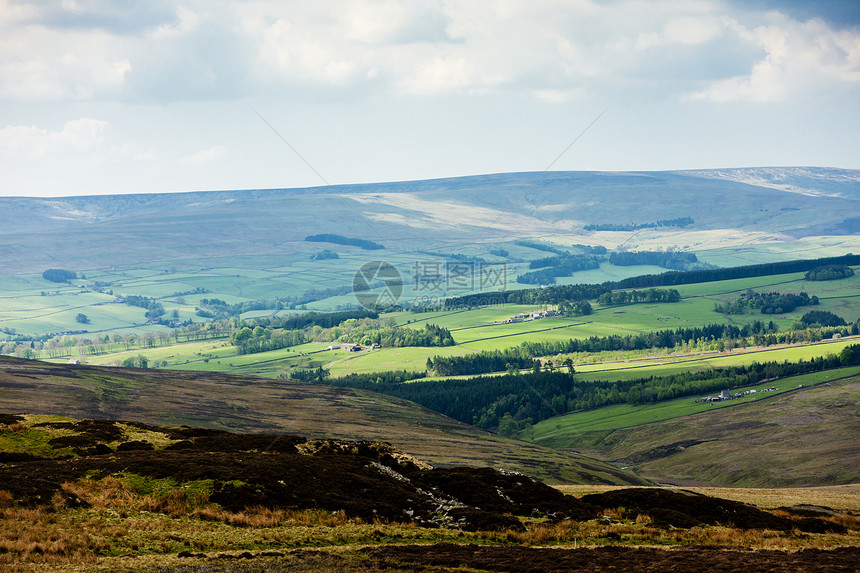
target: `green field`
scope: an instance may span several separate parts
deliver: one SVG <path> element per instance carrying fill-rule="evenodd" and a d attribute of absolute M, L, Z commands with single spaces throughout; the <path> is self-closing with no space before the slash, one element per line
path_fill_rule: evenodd
<path fill-rule="evenodd" d="M 562 436 L 558 434 L 548 439 L 568 451 L 572 450 L 632 469 L 639 475 L 663 484 L 690 486 L 709 484 L 725 487 L 802 487 L 856 483 L 860 480 L 860 454 L 856 441 L 857 413 L 860 406 L 860 379 L 856 369 L 842 369 L 835 374 L 856 374 L 850 377 L 821 383 L 825 378 L 794 377 L 784 380 L 795 386 L 801 380 L 819 383 L 805 388 L 770 395 L 755 401 L 732 401 L 728 407 L 717 407 L 696 413 L 661 420 L 627 419 L 641 424 L 613 429 L 612 425 L 624 425 L 623 417 L 608 425 L 609 429 L 589 429 L 594 426 L 585 425 Z M 777 380 L 773 384 L 783 388 L 783 381 Z"/>
<path fill-rule="evenodd" d="M 92 364 L 115 365 L 140 353 L 160 367 L 235 372 L 273 377 L 294 368 L 324 366 L 335 376 L 356 372 L 374 372 L 395 369 L 424 370 L 427 358 L 509 348 L 525 342 L 630 334 L 728 321 L 739 325 L 772 320 L 784 331 L 812 307 L 803 307 L 783 315 L 748 314 L 725 316 L 712 311 L 715 302 L 726 302 L 748 288 L 809 292 L 821 298 L 819 309 L 831 309 L 845 317 L 860 316 L 860 274 L 839 281 L 804 282 L 800 273 L 678 286 L 683 298 L 679 303 L 599 307 L 589 316 L 564 318 L 556 317 L 510 324 L 503 322 L 519 313 L 529 313 L 542 308 L 528 305 L 504 305 L 468 310 L 454 310 L 420 313 L 401 312 L 384 315 L 383 319 L 393 318 L 397 324 L 420 329 L 428 322 L 450 329 L 458 346 L 441 348 L 387 348 L 357 353 L 325 350 L 330 343 L 323 342 L 242 357 L 222 340 L 164 345 L 158 338 L 152 348 L 139 345 L 127 351 L 122 344 L 107 344 L 104 354 L 84 353 L 85 347 L 73 346 L 56 350 L 56 361 L 66 361 L 70 356 Z M 784 349 L 735 350 L 722 353 L 707 352 L 684 356 L 675 350 L 589 354 L 572 356 L 579 372 L 601 380 L 622 379 L 770 360 L 794 360 L 838 352 L 850 339 L 818 345 L 805 345 Z M 14 295 L 45 281 L 39 277 L 8 279 L 2 284 L 7 288 L 1 312 L 4 325 L 18 324 L 11 316 L 39 311 L 28 320 L 58 326 L 83 309 L 93 322 L 88 327 L 106 327 L 98 336 L 143 332 L 169 334 L 169 329 L 157 326 L 133 327 L 143 319 L 144 309 L 111 302 L 111 296 L 65 287 L 58 295 L 27 297 Z M 96 280 L 113 280 L 135 293 L 156 284 L 164 292 L 194 284 L 188 269 L 165 274 L 156 270 L 137 269 L 133 272 L 107 274 Z M 174 304 L 181 317 L 192 316 L 195 302 L 205 295 L 166 296 L 162 301 L 168 311 Z M 202 267 L 197 272 L 225 281 L 242 282 L 235 274 L 242 270 L 235 259 L 225 261 L 233 266 L 223 268 L 217 276 L 212 268 Z M 237 294 L 217 294 L 228 302 L 247 300 Z M 274 270 L 252 272 L 255 281 Z M 247 315 L 266 316 L 267 311 L 253 311 Z M 54 306 L 39 310 L 37 305 L 48 303 Z M 45 349 L 36 355 L 47 359 Z M 234 292 L 243 293 L 243 288 L 234 286 Z M 89 334 L 77 335 L 78 339 L 88 338 Z"/>
<path fill-rule="evenodd" d="M 581 376 L 590 380 L 627 380 L 656 375 L 667 375 L 682 372 L 745 365 L 755 362 L 775 362 L 806 360 L 830 354 L 837 355 L 846 345 L 858 343 L 858 337 L 847 337 L 842 339 L 823 341 L 818 343 L 774 348 L 755 348 L 725 352 L 714 352 L 696 353 L 689 355 L 674 355 L 668 354 L 661 357 L 651 357 L 640 359 L 619 360 L 601 363 L 577 364 L 577 371 Z M 634 358 L 636 353 L 629 353 Z"/>
<path fill-rule="evenodd" d="M 541 421 L 523 432 L 519 437 L 547 446 L 562 449 L 570 447 L 571 442 L 579 435 L 588 432 L 623 429 L 676 418 L 740 405 L 765 399 L 785 392 L 798 390 L 799 385 L 810 386 L 860 374 L 860 367 L 850 367 L 790 377 L 744 387 L 743 390 L 756 390 L 757 392 L 737 399 L 710 403 L 699 402 L 693 397 L 686 397 L 657 403 L 634 406 L 626 404 L 614 405 L 583 412 L 570 413 Z M 778 391 L 764 392 L 763 390 L 777 386 Z"/>
<path fill-rule="evenodd" d="M 104 334 L 157 333 L 170 329 L 147 323 L 144 309 L 117 303 L 113 295 L 140 295 L 154 298 L 163 304 L 168 317 L 175 313 L 179 321 L 202 322 L 194 313 L 201 298 L 218 298 L 231 304 L 276 297 L 298 297 L 323 285 L 349 288 L 355 271 L 369 259 L 366 253 L 344 248 L 339 260 L 312 261 L 307 256 L 323 247 L 313 243 L 300 243 L 301 249 L 284 256 L 223 257 L 173 261 L 133 267 L 86 271 L 86 277 L 67 284 L 50 283 L 37 274 L 0 276 L 0 326 L 21 333 L 54 333 L 86 330 L 86 338 Z M 820 310 L 830 310 L 851 321 L 860 317 L 860 275 L 838 281 L 806 283 L 799 272 L 794 274 L 679 286 L 683 299 L 680 303 L 600 308 L 586 318 L 552 323 L 552 327 L 567 324 L 571 327 L 547 332 L 551 326 L 541 322 L 487 326 L 521 313 L 539 310 L 531 306 L 507 305 L 467 311 L 452 311 L 397 315 L 398 324 L 431 322 L 453 330 L 457 342 L 472 350 L 492 350 L 516 345 L 527 340 L 562 339 L 569 337 L 605 336 L 615 331 L 639 332 L 725 321 L 742 324 L 765 319 L 774 321 L 782 330 L 791 326 L 807 309 L 776 316 L 748 314 L 725 317 L 713 312 L 714 304 L 728 301 L 748 288 L 764 290 L 806 291 L 821 298 Z M 441 285 L 431 291 L 417 285 L 414 275 L 419 269 L 415 252 L 386 252 L 385 259 L 400 268 L 404 278 L 402 301 L 428 295 L 439 297 L 449 293 Z M 561 283 L 596 282 L 663 270 L 655 267 L 615 267 L 604 263 L 601 269 L 579 273 Z M 304 309 L 325 311 L 357 305 L 351 291 L 300 306 Z M 508 272 L 506 288 L 527 288 L 515 282 L 515 264 Z M 250 311 L 243 318 L 283 314 L 290 311 Z M 89 325 L 74 322 L 78 312 L 89 317 Z M 96 281 L 105 284 L 103 293 L 94 291 Z M 203 288 L 204 294 L 181 294 Z M 533 258 L 542 252 L 526 249 Z"/>

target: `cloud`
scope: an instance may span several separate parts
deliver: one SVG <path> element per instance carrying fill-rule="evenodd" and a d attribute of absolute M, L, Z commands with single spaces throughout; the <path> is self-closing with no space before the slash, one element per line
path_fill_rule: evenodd
<path fill-rule="evenodd" d="M 192 155 L 180 158 L 177 162 L 179 165 L 186 166 L 193 166 L 195 167 L 213 163 L 220 160 L 225 157 L 228 151 L 225 147 L 216 145 L 208 149 L 200 151 Z"/>
<path fill-rule="evenodd" d="M 718 16 L 712 15 L 703 17 L 683 17 L 670 19 L 659 32 L 640 33 L 637 39 L 636 48 L 641 50 L 664 45 L 696 45 L 706 43 L 723 35 L 724 31 L 724 24 Z"/>
<path fill-rule="evenodd" d="M 688 94 L 685 99 L 721 102 L 738 101 L 765 103 L 825 94 L 834 89 L 857 89 L 860 85 L 860 33 L 848 30 L 834 30 L 822 20 L 816 19 L 805 22 L 797 22 L 777 13 L 772 13 L 772 23 L 751 29 L 736 24 L 737 39 L 759 46 L 765 55 L 753 65 L 749 73 L 716 81 L 705 89 Z"/>
<path fill-rule="evenodd" d="M 42 17 L 47 9 L 41 3 L 27 4 L 0 0 L 0 34 L 4 38 L 3 49 L 0 53 L 0 99 L 15 101 L 50 100 L 87 100 L 117 95 L 131 66 L 122 46 L 113 35 L 102 30 L 69 28 L 46 23 Z"/>
<path fill-rule="evenodd" d="M 515 93 L 550 103 L 585 97 L 639 96 L 645 90 L 664 98 L 709 101 L 774 101 L 806 93 L 817 83 L 821 90 L 857 85 L 860 33 L 856 27 L 835 28 L 821 19 L 799 20 L 781 10 L 778 1 L 759 2 L 752 7 L 718 0 L 512 0 L 492 4 L 453 0 L 333 0 L 324 3 L 265 0 L 237 3 L 218 0 L 157 1 L 131 4 L 97 0 L 27 2 L 0 0 L 0 31 L 5 41 L 0 57 L 0 98 L 9 101 L 55 100 L 110 101 L 158 103 L 272 97 L 291 100 L 352 99 L 391 94 L 410 96 Z"/>
<path fill-rule="evenodd" d="M 174 19 L 173 3 L 166 0 L 147 0 L 147 2 L 116 2 L 112 0 L 63 0 L 59 2 L 55 0 L 5 0 L 6 9 L 19 8 L 19 21 L 28 25 L 38 25 L 54 29 L 100 30 L 121 35 L 134 34 L 163 25 Z"/>
<path fill-rule="evenodd" d="M 82 118 L 67 122 L 60 131 L 51 131 L 30 125 L 10 125 L 0 129 L 0 149 L 4 149 L 7 156 L 12 155 L 27 158 L 40 158 L 52 153 L 89 152 L 98 147 L 103 143 L 105 133 L 109 126 L 108 122 L 87 118 Z"/>

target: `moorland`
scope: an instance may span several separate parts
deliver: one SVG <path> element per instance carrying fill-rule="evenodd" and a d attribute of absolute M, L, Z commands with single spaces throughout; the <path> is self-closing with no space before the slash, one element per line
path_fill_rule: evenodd
<path fill-rule="evenodd" d="M 0 559 L 9 566 L 207 571 L 397 569 L 445 571 L 463 564 L 478 570 L 520 570 L 540 562 L 544 571 L 615 566 L 698 569 L 705 558 L 730 570 L 848 570 L 857 558 L 858 381 L 860 377 L 860 286 L 856 207 L 860 190 L 857 171 L 816 168 L 765 168 L 679 172 L 506 174 L 417 182 L 296 189 L 43 199 L 1 198 L 0 347 L 0 461 L 3 532 Z"/>

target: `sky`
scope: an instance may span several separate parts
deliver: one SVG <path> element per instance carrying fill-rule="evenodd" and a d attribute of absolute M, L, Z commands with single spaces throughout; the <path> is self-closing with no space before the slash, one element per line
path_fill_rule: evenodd
<path fill-rule="evenodd" d="M 781 1 L 651 0 L 428 0 L 224 1 L 0 0 L 0 196 L 57 196 L 293 187 L 412 180 L 505 172 L 556 170 L 664 170 L 762 166 L 815 166 L 860 169 L 860 3 L 856 0 Z"/>

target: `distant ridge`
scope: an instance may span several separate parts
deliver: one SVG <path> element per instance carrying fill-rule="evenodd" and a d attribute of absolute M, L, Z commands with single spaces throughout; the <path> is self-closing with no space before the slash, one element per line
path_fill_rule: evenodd
<path fill-rule="evenodd" d="M 192 258 L 296 252 L 307 235 L 331 233 L 382 243 L 394 238 L 402 251 L 426 250 L 433 242 L 473 244 L 492 243 L 545 236 L 570 236 L 572 243 L 602 244 L 613 239 L 585 229 L 587 225 L 612 224 L 636 226 L 646 222 L 691 217 L 696 221 L 679 236 L 676 230 L 662 230 L 677 236 L 681 250 L 705 231 L 699 241 L 734 232 L 733 241 L 784 241 L 819 235 L 852 235 L 860 231 L 860 170 L 807 167 L 641 172 L 532 172 L 493 174 L 428 180 L 288 189 L 270 189 L 52 198 L 0 197 L 0 241 L 6 273 L 37 272 L 57 266 L 56 261 L 70 261 L 66 266 L 87 269 L 97 260 L 100 266 Z M 75 235 L 77 249 L 68 249 L 59 237 Z M 158 248 L 152 237 L 169 240 L 169 249 Z"/>

